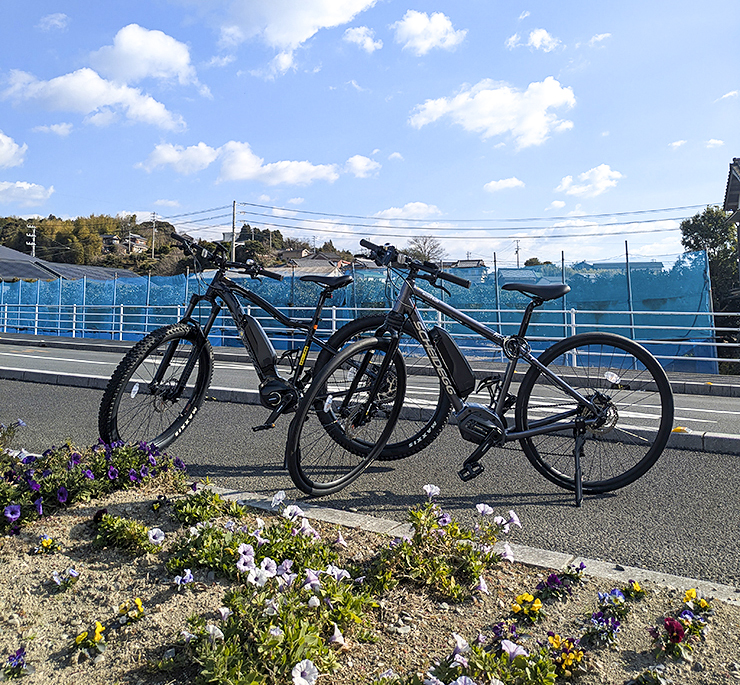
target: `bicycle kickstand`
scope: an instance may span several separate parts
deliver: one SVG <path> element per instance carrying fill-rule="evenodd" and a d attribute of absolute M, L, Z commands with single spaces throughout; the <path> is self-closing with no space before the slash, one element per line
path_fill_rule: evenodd
<path fill-rule="evenodd" d="M 582 507 L 583 495 L 582 470 L 581 459 L 586 439 L 586 431 L 584 426 L 577 423 L 575 431 L 574 458 L 574 463 L 575 499 L 576 507 Z"/>

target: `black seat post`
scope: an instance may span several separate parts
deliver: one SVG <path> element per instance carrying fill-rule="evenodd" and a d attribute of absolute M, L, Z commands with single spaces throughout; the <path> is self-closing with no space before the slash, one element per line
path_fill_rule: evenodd
<path fill-rule="evenodd" d="M 518 337 L 525 337 L 532 314 L 535 308 L 542 305 L 544 301 L 538 297 L 533 297 L 525 309 L 518 333 Z"/>

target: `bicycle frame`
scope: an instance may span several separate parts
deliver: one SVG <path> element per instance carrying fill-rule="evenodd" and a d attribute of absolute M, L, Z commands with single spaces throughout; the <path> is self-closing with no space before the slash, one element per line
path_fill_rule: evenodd
<path fill-rule="evenodd" d="M 586 407 L 597 415 L 598 410 L 591 401 L 541 363 L 532 354 L 524 337 L 534 309 L 543 302 L 535 298 L 527 305 L 517 335 L 507 337 L 479 322 L 436 297 L 420 289 L 416 284 L 413 273 L 404 279 L 403 284 L 391 310 L 397 316 L 408 317 L 418 334 L 423 347 L 457 414 L 472 405 L 459 398 L 445 366 L 430 339 L 427 327 L 413 299 L 417 298 L 433 308 L 502 348 L 508 361 L 493 410 L 501 418 L 506 410 L 505 404 L 517 365 L 520 359 L 533 366 L 576 401 L 579 406 Z M 510 430 L 504 426 L 503 442 L 511 442 L 565 429 L 575 429 L 589 424 L 589 420 L 580 418 L 567 423 L 562 421 L 578 415 L 578 408 L 547 419 L 525 431 Z"/>
<path fill-rule="evenodd" d="M 304 385 L 302 380 L 310 348 L 314 343 L 323 349 L 331 349 L 324 341 L 316 337 L 320 316 L 327 299 L 331 297 L 334 288 L 322 288 L 311 321 L 289 318 L 261 296 L 236 283 L 219 270 L 209 284 L 205 294 L 193 294 L 181 321 L 193 326 L 199 333 L 198 341 L 188 359 L 175 391 L 177 395 L 182 392 L 194 368 L 196 362 L 222 308 L 219 299 L 225 304 L 236 326 L 240 338 L 260 379 L 260 398 L 271 396 L 265 405 L 273 411 L 264 424 L 254 429 L 274 427 L 274 420 L 297 401 L 297 391 Z M 288 328 L 305 331 L 306 335 L 298 358 L 287 380 L 282 376 L 277 367 L 277 355 L 259 320 L 247 314 L 237 298 L 237 294 L 263 309 L 275 319 Z M 165 353 L 152 382 L 159 383 L 171 361 L 177 346 L 175 340 Z M 204 324 L 194 317 L 195 308 L 202 302 L 210 304 L 210 312 Z M 264 388 L 272 382 L 272 386 Z"/>

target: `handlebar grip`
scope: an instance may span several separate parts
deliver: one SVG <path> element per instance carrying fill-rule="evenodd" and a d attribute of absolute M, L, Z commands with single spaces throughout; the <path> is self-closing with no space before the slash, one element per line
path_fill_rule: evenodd
<path fill-rule="evenodd" d="M 468 280 L 457 276 L 448 272 L 443 272 L 441 271 L 437 273 L 438 278 L 463 287 L 466 288 L 470 288 L 471 282 Z"/>
<path fill-rule="evenodd" d="M 383 249 L 382 247 L 375 244 L 365 239 L 360 239 L 360 245 L 365 248 L 377 253 L 382 251 Z"/>
<path fill-rule="evenodd" d="M 274 279 L 280 282 L 284 278 L 281 274 L 263 269 L 260 269 L 258 275 L 263 276 Z"/>

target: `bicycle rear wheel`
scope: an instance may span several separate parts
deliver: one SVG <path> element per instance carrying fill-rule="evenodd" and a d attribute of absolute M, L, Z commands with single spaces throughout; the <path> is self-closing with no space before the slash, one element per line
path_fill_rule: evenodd
<path fill-rule="evenodd" d="M 567 338 L 545 350 L 538 360 L 599 408 L 599 420 L 585 429 L 585 441 L 581 458 L 583 492 L 600 493 L 624 487 L 643 475 L 654 465 L 666 445 L 673 424 L 673 397 L 666 374 L 655 358 L 644 348 L 631 340 L 608 333 L 585 333 Z M 521 383 L 516 408 L 516 430 L 526 430 L 549 424 L 573 422 L 578 415 L 586 420 L 594 417 L 538 369 L 532 365 Z M 558 486 L 570 490 L 575 490 L 575 430 L 571 428 L 522 439 L 520 444 L 528 459 L 543 476 Z"/>
<path fill-rule="evenodd" d="M 203 402 L 212 377 L 213 359 L 211 346 L 195 328 L 182 322 L 155 330 L 136 344 L 120 362 L 106 388 L 99 408 L 98 425 L 101 438 L 107 443 L 144 441 L 163 448 L 172 443 L 190 422 Z M 165 357 L 170 359 L 169 363 L 164 362 Z"/>
<path fill-rule="evenodd" d="M 440 381 L 428 389 L 416 383 L 412 389 L 410 377 L 414 375 L 418 378 L 426 371 L 425 378 L 433 373 L 425 352 L 410 322 L 406 321 L 400 333 L 399 352 L 403 355 L 407 373 L 407 388 L 400 417 L 385 447 L 377 458 L 381 461 L 391 461 L 411 456 L 424 449 L 436 439 L 447 423 L 452 407 L 449 398 Z M 387 321 L 385 313 L 352 320 L 336 331 L 326 342 L 330 349 L 324 349 L 319 353 L 313 369 L 316 375 L 334 356 L 333 350 L 339 350 L 360 339 L 374 336 L 376 331 Z M 345 439 L 344 446 L 358 454 L 365 454 L 373 445 L 358 438 Z"/>
<path fill-rule="evenodd" d="M 385 339 L 367 338 L 346 347 L 321 369 L 301 401 L 290 425 L 286 447 L 286 461 L 291 478 L 298 489 L 310 495 L 322 495 L 337 492 L 355 480 L 381 452 L 392 432 L 402 408 L 406 387 L 406 372 L 403 356 L 397 353 L 392 356 L 388 372 L 380 376 L 379 370 L 388 353 L 390 341 Z M 355 443 L 360 442 L 368 448 L 358 452 Z M 377 391 L 372 402 L 369 396 L 373 389 Z"/>

